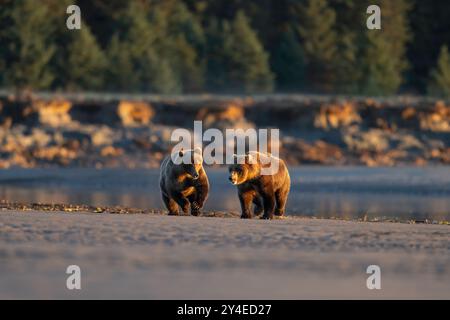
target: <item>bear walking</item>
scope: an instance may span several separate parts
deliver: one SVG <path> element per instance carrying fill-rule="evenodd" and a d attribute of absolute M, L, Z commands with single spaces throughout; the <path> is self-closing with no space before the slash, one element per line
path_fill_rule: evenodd
<path fill-rule="evenodd" d="M 251 207 L 252 203 L 255 205 L 254 214 L 257 215 L 264 211 L 262 219 L 272 219 L 274 214 L 278 216 L 284 215 L 287 200 L 290 189 L 290 178 L 288 170 L 283 160 L 275 157 L 270 154 L 251 151 L 244 155 L 235 155 L 238 164 L 229 165 L 229 179 L 233 185 L 237 186 L 242 213 L 241 218 L 252 218 Z M 275 169 L 265 170 L 262 173 L 262 169 L 266 169 L 275 164 Z"/>
<path fill-rule="evenodd" d="M 177 154 L 170 155 L 164 159 L 161 165 L 160 178 L 160 187 L 163 201 L 170 215 L 178 215 L 180 206 L 182 210 L 186 215 L 190 207 L 191 215 L 198 216 L 208 196 L 209 188 L 209 181 L 203 166 L 203 160 L 201 148 L 197 148 L 193 150 L 181 151 Z"/>

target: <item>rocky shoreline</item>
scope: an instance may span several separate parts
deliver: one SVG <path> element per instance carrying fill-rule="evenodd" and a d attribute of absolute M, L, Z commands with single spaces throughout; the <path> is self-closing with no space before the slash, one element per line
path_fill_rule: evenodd
<path fill-rule="evenodd" d="M 280 128 L 281 153 L 289 165 L 309 164 L 381 166 L 414 165 L 450 165 L 450 104 L 438 100 L 398 98 L 384 99 L 328 97 L 314 96 L 279 96 L 243 97 L 210 96 L 162 97 L 116 96 L 108 99 L 98 96 L 27 95 L 0 95 L 0 168 L 19 167 L 97 167 L 156 168 L 174 144 L 169 140 L 173 129 L 184 128 L 192 131 L 194 120 L 201 120 L 205 129 L 216 128 L 223 130 L 227 128 Z"/>
<path fill-rule="evenodd" d="M 24 203 L 0 201 L 0 212 L 24 212 L 73 213 L 123 214 L 139 214 L 162 215 L 167 215 L 166 210 L 156 209 L 147 209 L 133 208 L 121 206 L 98 206 L 71 204 L 53 203 Z M 444 220 L 440 221 L 426 219 L 420 220 L 412 219 L 408 220 L 404 220 L 393 217 L 381 217 L 369 218 L 365 215 L 364 217 L 351 219 L 333 218 L 328 218 L 324 220 L 339 220 L 362 222 L 381 222 L 417 224 L 449 225 L 449 221 Z M 232 218 L 240 218 L 240 214 L 237 212 L 213 211 L 203 211 L 200 217 Z M 308 217 L 300 215 L 292 216 L 274 217 L 274 220 L 295 219 L 302 219 L 323 220 L 325 218 Z M 180 214 L 180 216 L 190 216 L 185 214 Z M 254 217 L 254 220 L 259 220 L 258 217 Z"/>

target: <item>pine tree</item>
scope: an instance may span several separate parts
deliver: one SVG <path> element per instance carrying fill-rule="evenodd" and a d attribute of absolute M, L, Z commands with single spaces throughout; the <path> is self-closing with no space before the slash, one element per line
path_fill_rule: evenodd
<path fill-rule="evenodd" d="M 441 96 L 448 98 L 450 97 L 450 56 L 447 45 L 443 45 L 441 48 L 436 67 L 432 70 L 428 93 L 432 95 Z"/>
<path fill-rule="evenodd" d="M 371 33 L 367 36 L 368 46 L 363 60 L 364 74 L 364 80 L 362 90 L 363 94 L 375 96 L 380 95 L 389 95 L 395 93 L 402 81 L 401 74 L 395 60 L 390 53 L 390 44 L 379 34 L 375 33 Z"/>
<path fill-rule="evenodd" d="M 326 0 L 307 0 L 306 3 L 293 7 L 297 14 L 299 20 L 297 29 L 300 36 L 301 37 L 307 65 L 307 77 L 312 89 L 318 91 L 331 91 L 336 80 L 333 68 L 335 62 L 337 49 L 337 36 L 334 30 L 335 27 L 336 15 L 335 11 L 329 7 Z"/>
<path fill-rule="evenodd" d="M 210 26 L 208 41 L 208 79 L 217 78 L 214 82 L 216 90 L 229 90 L 233 92 L 258 93 L 272 91 L 274 77 L 269 65 L 269 56 L 265 51 L 256 34 L 250 26 L 248 19 L 243 12 L 238 12 L 236 16 L 231 22 L 225 21 L 221 23 L 213 22 Z M 217 86 L 219 84 L 223 85 L 221 87 Z"/>
<path fill-rule="evenodd" d="M 411 5 L 405 0 L 398 0 L 394 1 L 386 0 L 379 0 L 379 4 L 382 9 L 382 30 L 367 30 L 363 42 L 363 47 L 360 65 L 363 72 L 361 83 L 361 92 L 365 94 L 376 95 L 387 95 L 396 93 L 403 81 L 403 74 L 408 66 L 406 55 L 406 45 L 410 38 L 407 16 Z"/>
<path fill-rule="evenodd" d="M 281 38 L 275 48 L 272 59 L 272 69 L 276 75 L 277 88 L 288 91 L 302 89 L 305 83 L 305 63 L 303 50 L 294 32 L 290 28 L 281 35 Z"/>
<path fill-rule="evenodd" d="M 110 89 L 122 91 L 139 91 L 161 93 L 177 93 L 181 90 L 177 76 L 166 58 L 158 51 L 156 40 L 157 35 L 161 34 L 150 22 L 145 11 L 138 2 L 130 2 L 128 10 L 122 20 L 119 33 L 113 36 L 107 50 L 108 54 L 109 65 L 107 75 L 107 80 Z"/>
<path fill-rule="evenodd" d="M 227 70 L 227 53 L 231 51 L 231 46 L 232 38 L 230 34 L 230 24 L 226 21 L 220 21 L 215 17 L 211 18 L 206 28 L 206 39 L 207 44 L 206 51 L 206 74 L 207 84 L 206 88 L 210 91 L 216 92 L 228 88 L 229 84 Z"/>
<path fill-rule="evenodd" d="M 51 43 L 52 29 L 51 21 L 48 17 L 49 12 L 47 6 L 33 0 L 24 0 L 22 1 L 4 1 L 1 6 L 0 29 L 0 56 L 3 60 L 0 71 L 3 86 L 16 88 L 45 89 L 49 87 L 53 79 L 53 75 L 47 65 L 55 52 L 55 46 Z"/>
<path fill-rule="evenodd" d="M 105 73 L 105 87 L 110 90 L 125 91 L 137 91 L 139 86 L 139 75 L 134 68 L 131 54 L 127 49 L 128 45 L 120 40 L 118 34 L 115 34 L 111 39 L 107 49 L 108 68 Z"/>
<path fill-rule="evenodd" d="M 273 81 L 274 77 L 270 69 L 269 62 L 269 56 L 265 51 L 254 30 L 252 29 L 248 20 L 244 13 L 240 10 L 231 24 L 231 33 L 233 36 L 233 41 L 231 42 L 230 59 L 231 68 L 230 69 L 230 78 L 231 86 L 237 88 L 242 87 L 246 93 L 257 92 L 271 92 L 273 89 Z"/>
<path fill-rule="evenodd" d="M 155 44 L 159 53 L 166 58 L 173 69 L 184 92 L 196 92 L 201 90 L 204 82 L 205 62 L 204 50 L 205 48 L 205 39 L 202 27 L 193 14 L 189 11 L 184 3 L 177 0 L 166 0 L 153 7 L 150 15 L 151 21 L 156 31 L 156 37 Z"/>
<path fill-rule="evenodd" d="M 334 87 L 336 93 L 353 94 L 358 92 L 361 76 L 361 71 L 359 67 L 357 37 L 354 32 L 347 30 L 343 30 L 338 41 L 338 50 L 333 67 L 336 73 L 336 79 Z"/>
<path fill-rule="evenodd" d="M 69 90 L 86 90 L 90 91 L 102 89 L 104 74 L 107 64 L 106 56 L 97 43 L 96 39 L 92 34 L 89 27 L 86 23 L 82 22 L 82 28 L 79 30 L 65 30 L 63 42 L 64 46 L 55 53 L 56 67 L 55 82 L 59 86 Z"/>

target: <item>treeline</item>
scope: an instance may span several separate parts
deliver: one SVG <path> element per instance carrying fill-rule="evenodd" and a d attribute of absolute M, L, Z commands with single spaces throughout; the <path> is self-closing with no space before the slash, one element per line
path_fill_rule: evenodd
<path fill-rule="evenodd" d="M 140 92 L 173 94 L 210 92 L 237 93 L 300 92 L 387 95 L 404 92 L 450 96 L 450 57 L 447 46 L 450 42 L 450 2 L 443 0 L 160 0 L 0 0 L 0 88 L 26 88 L 42 90 Z M 382 14 L 382 30 L 367 30 L 366 25 L 366 8 L 372 4 L 379 4 Z M 75 3 L 81 8 L 82 30 L 67 30 L 66 25 L 66 7 Z"/>

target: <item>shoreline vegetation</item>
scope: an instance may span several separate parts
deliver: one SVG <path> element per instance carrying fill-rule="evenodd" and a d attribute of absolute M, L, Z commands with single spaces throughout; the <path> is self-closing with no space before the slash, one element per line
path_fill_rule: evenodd
<path fill-rule="evenodd" d="M 166 216 L 168 211 L 160 209 L 144 209 L 119 206 L 97 206 L 73 204 L 51 203 L 25 203 L 0 201 L 0 212 L 37 212 L 60 213 L 86 213 L 109 214 L 142 214 Z M 442 220 L 440 221 L 428 219 L 419 220 L 405 219 L 401 219 L 394 217 L 372 217 L 368 218 L 366 214 L 361 218 L 349 218 L 335 217 L 325 218 L 313 216 L 293 215 L 288 214 L 280 218 L 275 216 L 273 220 L 307 219 L 312 220 L 334 220 L 358 222 L 378 222 L 391 223 L 416 224 L 450 225 L 450 221 Z M 236 212 L 220 211 L 210 211 L 203 212 L 199 217 L 218 218 L 239 218 L 240 214 Z M 191 215 L 180 214 L 179 216 L 187 217 Z M 252 220 L 259 220 L 259 217 L 255 216 Z"/>

